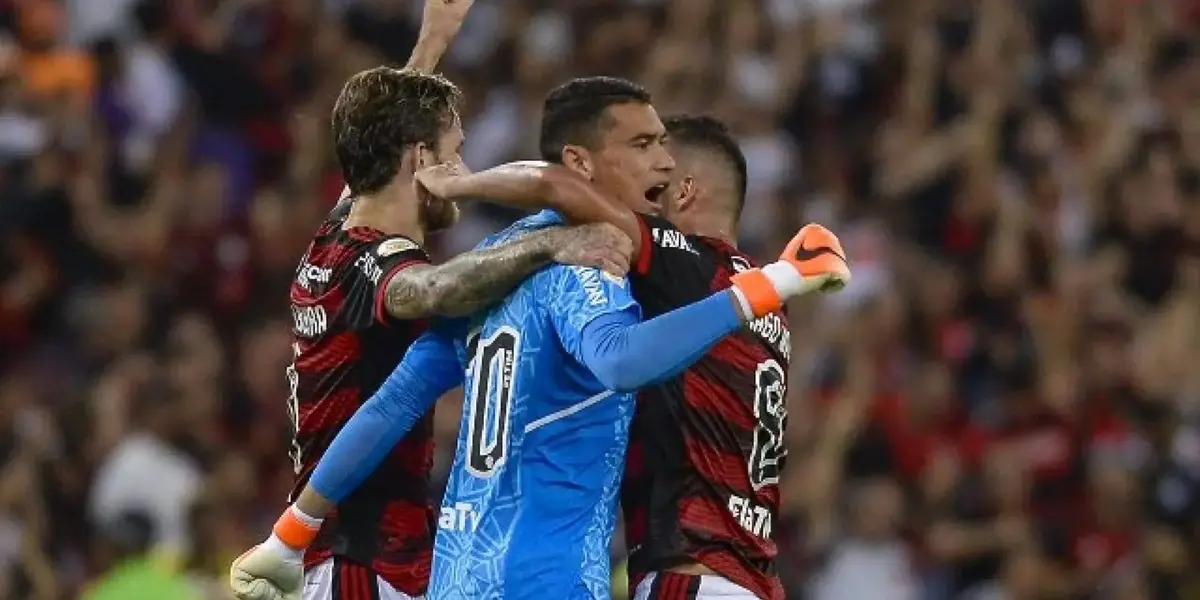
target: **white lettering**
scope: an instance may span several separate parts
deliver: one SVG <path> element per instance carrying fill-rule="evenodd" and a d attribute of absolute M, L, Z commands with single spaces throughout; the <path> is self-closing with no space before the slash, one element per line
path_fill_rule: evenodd
<path fill-rule="evenodd" d="M 786 324 L 778 314 L 770 313 L 750 323 L 748 328 L 766 343 L 777 348 L 785 360 L 790 361 L 791 344 L 790 339 L 790 331 Z"/>
<path fill-rule="evenodd" d="M 293 305 L 291 308 L 293 316 L 295 331 L 303 337 L 312 338 L 318 337 L 326 331 L 328 327 L 328 321 L 327 314 L 322 306 L 298 307 Z"/>
<path fill-rule="evenodd" d="M 377 285 L 382 276 L 382 269 L 380 268 L 373 255 L 369 254 L 364 254 L 356 260 L 355 265 L 373 285 Z"/>
<path fill-rule="evenodd" d="M 317 283 L 324 284 L 329 282 L 332 274 L 332 269 L 319 267 L 303 261 L 297 271 L 297 282 L 304 290 L 310 290 L 313 283 Z"/>
<path fill-rule="evenodd" d="M 736 521 L 745 529 L 754 535 L 766 539 L 770 539 L 772 532 L 772 513 L 767 507 L 756 505 L 748 499 L 737 495 L 731 495 L 728 500 L 728 509 Z"/>
<path fill-rule="evenodd" d="M 452 506 L 443 506 L 440 510 L 438 528 L 454 531 L 460 531 L 473 532 L 478 525 L 479 514 L 471 503 L 457 502 Z"/>
<path fill-rule="evenodd" d="M 605 293 L 604 287 L 599 275 L 599 271 L 593 268 L 583 267 L 571 267 L 579 280 L 580 284 L 588 298 L 588 304 L 591 306 L 601 306 L 608 303 L 608 299 Z"/>
<path fill-rule="evenodd" d="M 652 236 L 655 243 L 664 248 L 683 250 L 697 255 L 700 253 L 692 247 L 685 234 L 679 231 L 670 229 L 652 228 Z"/>

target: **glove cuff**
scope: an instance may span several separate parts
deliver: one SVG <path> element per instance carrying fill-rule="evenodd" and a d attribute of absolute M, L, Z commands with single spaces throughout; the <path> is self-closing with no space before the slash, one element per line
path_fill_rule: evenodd
<path fill-rule="evenodd" d="M 734 274 L 731 279 L 733 291 L 742 307 L 744 312 L 749 312 L 753 318 L 758 318 L 778 309 L 783 305 L 783 297 L 774 283 L 766 273 L 764 269 L 753 269 Z"/>
<path fill-rule="evenodd" d="M 320 530 L 322 519 L 317 519 L 307 515 L 291 505 L 280 517 L 273 528 L 273 536 L 279 539 L 284 544 L 292 549 L 303 550 L 311 544 Z"/>
<path fill-rule="evenodd" d="M 786 299 L 800 295 L 808 291 L 805 279 L 793 265 L 785 261 L 777 261 L 762 267 L 763 273 L 771 283 L 781 298 Z"/>

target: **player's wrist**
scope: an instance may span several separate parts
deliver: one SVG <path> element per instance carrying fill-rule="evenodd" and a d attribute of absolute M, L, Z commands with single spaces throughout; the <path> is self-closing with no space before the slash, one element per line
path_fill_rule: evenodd
<path fill-rule="evenodd" d="M 272 533 L 262 544 L 262 548 L 271 552 L 288 562 L 303 562 L 304 548 L 296 548 L 289 545 L 278 537 L 276 534 Z"/>
<path fill-rule="evenodd" d="M 793 264 L 781 260 L 769 264 L 761 268 L 763 273 L 783 300 L 801 295 L 808 291 L 809 284 Z"/>
<path fill-rule="evenodd" d="M 323 519 L 308 515 L 293 505 L 287 508 L 277 521 L 273 528 L 271 537 L 290 549 L 301 552 L 309 546 L 315 539 L 320 530 Z"/>
<path fill-rule="evenodd" d="M 571 229 L 564 226 L 554 226 L 532 233 L 528 241 L 530 245 L 529 250 L 535 258 L 547 261 L 553 261 L 559 249 L 567 245 L 571 234 Z"/>
<path fill-rule="evenodd" d="M 783 306 L 784 298 L 770 278 L 763 269 L 752 269 L 735 274 L 731 278 L 731 289 L 741 308 L 743 316 L 748 320 L 758 318 L 777 310 Z"/>
<path fill-rule="evenodd" d="M 746 318 L 758 318 L 782 308 L 787 299 L 801 295 L 811 290 L 811 282 L 801 275 L 795 267 L 786 261 L 777 261 L 761 268 L 744 271 L 731 277 L 733 293 Z"/>
<path fill-rule="evenodd" d="M 738 286 L 734 285 L 729 288 L 729 292 L 735 306 L 738 310 L 738 316 L 741 321 L 748 322 L 754 319 L 754 309 L 746 295 Z"/>
<path fill-rule="evenodd" d="M 454 201 L 461 201 L 469 198 L 473 198 L 485 196 L 486 190 L 476 189 L 479 187 L 474 183 L 473 174 L 462 174 L 447 179 L 442 185 L 442 192 L 440 196 L 443 200 Z"/>

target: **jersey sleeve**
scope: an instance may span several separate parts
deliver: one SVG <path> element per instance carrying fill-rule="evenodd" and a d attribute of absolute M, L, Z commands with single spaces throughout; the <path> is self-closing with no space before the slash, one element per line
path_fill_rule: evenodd
<path fill-rule="evenodd" d="M 358 259 L 356 268 L 363 273 L 370 285 L 374 319 L 383 324 L 391 324 L 394 320 L 386 309 L 386 291 L 388 283 L 397 273 L 410 266 L 430 264 L 430 260 L 423 248 L 414 241 L 402 236 L 391 236 L 383 239 L 370 246 L 369 251 Z"/>
<path fill-rule="evenodd" d="M 457 323 L 447 322 L 443 324 L 437 323 L 411 346 L 400 363 L 382 385 L 361 407 L 338 433 L 318 463 L 310 480 L 310 486 L 323 496 L 338 503 L 360 485 L 375 469 L 401 438 L 406 435 L 443 394 L 462 383 L 463 371 L 456 349 L 462 329 Z"/>
<path fill-rule="evenodd" d="M 675 306 L 700 300 L 712 292 L 711 283 L 715 275 L 716 263 L 713 257 L 704 255 L 710 250 L 693 236 L 686 235 L 664 218 L 638 214 L 641 230 L 641 247 L 630 276 L 635 286 L 639 300 L 645 302 L 649 299 L 662 300 L 663 306 L 645 306 L 649 314 L 659 314 Z"/>
<path fill-rule="evenodd" d="M 589 323 L 601 316 L 617 313 L 629 313 L 636 319 L 640 319 L 640 307 L 634 299 L 627 279 L 617 277 L 594 268 L 574 266 L 554 266 L 542 276 L 548 276 L 550 283 L 545 296 L 550 317 L 563 347 L 576 359 L 583 363 L 583 332 Z"/>

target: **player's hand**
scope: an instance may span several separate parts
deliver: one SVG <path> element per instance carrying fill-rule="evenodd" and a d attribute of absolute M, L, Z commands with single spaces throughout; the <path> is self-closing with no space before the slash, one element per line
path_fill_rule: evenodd
<path fill-rule="evenodd" d="M 423 27 L 432 35 L 442 39 L 452 39 L 459 31 L 474 0 L 426 0 L 423 15 Z"/>
<path fill-rule="evenodd" d="M 801 229 L 789 243 L 778 261 L 759 269 L 752 269 L 738 273 L 731 278 L 732 290 L 745 318 L 757 318 L 779 309 L 789 299 L 817 291 L 832 292 L 843 288 L 850 282 L 850 271 L 839 240 L 830 230 L 818 224 L 808 224 Z"/>
<path fill-rule="evenodd" d="M 445 230 L 454 225 L 460 217 L 460 211 L 454 200 L 456 193 L 454 189 L 455 182 L 461 182 L 463 177 L 470 174 L 470 170 L 460 161 L 453 161 L 432 166 L 414 173 L 414 184 L 421 207 L 421 214 L 428 231 L 433 232 Z"/>
<path fill-rule="evenodd" d="M 837 236 L 822 225 L 811 223 L 801 228 L 785 248 L 779 259 L 793 266 L 806 283 L 800 294 L 812 291 L 832 292 L 841 290 L 849 283 L 851 275 L 844 251 Z"/>
<path fill-rule="evenodd" d="M 461 161 L 452 161 L 438 164 L 414 172 L 414 182 L 419 198 L 424 202 L 428 201 L 431 197 L 441 199 L 453 199 L 458 195 L 455 186 L 456 180 L 471 173 L 470 169 Z"/>
<path fill-rule="evenodd" d="M 598 268 L 615 276 L 622 277 L 629 271 L 634 246 L 631 239 L 617 227 L 606 223 L 600 223 L 557 229 L 552 232 L 548 241 L 551 245 L 553 260 L 558 263 Z"/>
<path fill-rule="evenodd" d="M 230 584 L 235 596 L 239 600 L 301 600 L 304 581 L 302 554 L 278 544 L 267 542 L 249 550 L 233 562 L 230 574 Z"/>

